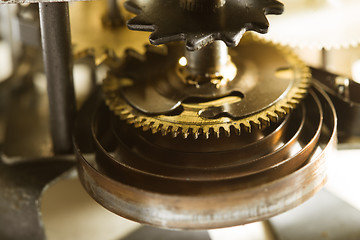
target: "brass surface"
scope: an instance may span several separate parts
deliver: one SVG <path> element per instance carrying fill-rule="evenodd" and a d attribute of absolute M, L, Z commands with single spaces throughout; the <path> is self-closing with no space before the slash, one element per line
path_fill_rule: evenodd
<path fill-rule="evenodd" d="M 136 127 L 140 127 L 146 131 L 150 129 L 154 133 L 160 132 L 164 135 L 170 134 L 174 137 L 180 134 L 185 138 L 191 135 L 195 138 L 202 136 L 208 138 L 212 134 L 218 137 L 222 134 L 229 135 L 232 133 L 250 132 L 258 128 L 263 128 L 282 118 L 294 108 L 306 94 L 310 76 L 308 68 L 295 56 L 288 49 L 258 40 L 255 41 L 250 38 L 244 38 L 243 43 L 239 47 L 245 48 L 249 47 L 253 50 L 260 47 L 265 51 L 262 56 L 255 57 L 258 61 L 255 63 L 250 62 L 250 66 L 260 62 L 269 61 L 277 61 L 274 59 L 281 59 L 277 67 L 271 70 L 259 69 L 262 66 L 255 66 L 255 70 L 250 69 L 249 76 L 242 76 L 238 83 L 243 86 L 244 99 L 237 96 L 227 96 L 213 100 L 191 103 L 182 102 L 183 111 L 177 114 L 165 115 L 160 114 L 156 115 L 151 115 L 143 113 L 129 103 L 129 99 L 125 100 L 120 93 L 122 88 L 135 82 L 130 78 L 122 77 L 118 77 L 114 74 L 110 73 L 103 83 L 103 88 L 107 104 L 121 119 L 125 119 Z M 214 108 L 216 111 L 220 108 L 227 108 L 232 104 L 241 104 L 237 108 L 241 109 L 240 117 L 233 118 L 229 115 L 212 118 L 204 117 L 205 110 L 209 112 Z M 278 91 L 278 86 L 274 86 L 273 79 L 278 79 L 278 82 L 285 81 L 289 81 L 289 85 L 279 96 L 273 93 L 271 89 Z M 156 106 L 163 104 L 162 102 L 152 103 L 157 99 L 151 98 L 145 99 L 143 99 Z M 231 50 L 234 55 L 242 55 L 236 48 Z M 262 75 L 262 71 L 271 74 L 260 79 L 258 75 Z M 153 62 L 146 62 L 150 67 Z M 282 71 L 282 67 L 287 67 L 286 70 Z M 247 59 L 243 59 L 246 64 Z M 249 89 L 247 93 L 245 89 Z M 164 99 L 168 99 L 165 95 Z M 121 75 L 126 75 L 126 72 Z"/>
<path fill-rule="evenodd" d="M 130 47 L 141 52 L 143 49 L 143 45 L 148 42 L 146 33 L 131 31 L 125 25 L 117 28 L 111 28 L 102 23 L 102 19 L 107 10 L 107 0 L 98 0 L 95 1 L 72 3 L 70 5 L 71 32 L 73 44 L 73 51 L 76 58 L 81 58 L 90 55 L 94 56 L 96 64 L 98 65 L 107 60 L 109 54 L 114 54 L 120 57 L 126 49 Z M 127 12 L 122 8 L 121 9 L 126 20 L 130 18 L 131 14 Z M 123 1 L 119 1 L 122 7 Z"/>

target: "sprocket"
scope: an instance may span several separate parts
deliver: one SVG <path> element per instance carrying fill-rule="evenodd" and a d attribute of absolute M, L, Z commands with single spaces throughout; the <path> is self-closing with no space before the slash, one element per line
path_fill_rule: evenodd
<path fill-rule="evenodd" d="M 201 1 L 158 0 L 154 1 L 140 0 L 128 0 L 125 4 L 126 9 L 138 15 L 128 21 L 128 27 L 132 30 L 149 31 L 153 32 L 150 36 L 150 42 L 155 45 L 161 44 L 173 41 L 185 40 L 187 49 L 190 50 L 197 50 L 217 40 L 222 40 L 230 47 L 237 46 L 241 38 L 246 31 L 254 31 L 265 34 L 268 30 L 269 24 L 265 16 L 267 14 L 281 14 L 284 9 L 283 4 L 275 0 L 244 0 L 240 1 L 236 0 L 211 1 Z M 209 9 L 212 2 L 214 7 Z"/>

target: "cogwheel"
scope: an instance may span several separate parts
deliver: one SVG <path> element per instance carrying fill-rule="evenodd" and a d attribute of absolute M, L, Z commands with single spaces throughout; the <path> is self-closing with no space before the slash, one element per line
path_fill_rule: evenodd
<path fill-rule="evenodd" d="M 190 0 L 158 0 L 154 1 L 140 0 L 130 0 L 125 3 L 125 9 L 138 15 L 128 21 L 128 27 L 133 30 L 148 31 L 154 32 L 150 36 L 150 42 L 155 45 L 163 44 L 167 42 L 185 40 L 187 49 L 190 50 L 197 50 L 217 40 L 221 40 L 231 47 L 237 46 L 243 34 L 247 31 L 255 31 L 261 33 L 266 33 L 268 29 L 269 24 L 265 16 L 267 14 L 281 14 L 283 11 L 283 4 L 275 0 L 214 0 L 210 1 Z"/>
<path fill-rule="evenodd" d="M 276 122 L 285 117 L 302 99 L 306 95 L 309 84 L 310 72 L 303 62 L 293 55 L 289 49 L 260 40 L 255 41 L 252 37 L 245 37 L 237 48 L 231 50 L 236 63 L 234 55 L 240 55 L 251 71 L 239 73 L 246 76 L 250 80 L 255 85 L 249 86 L 249 82 L 243 81 L 241 86 L 250 88 L 248 92 L 244 90 L 244 96 L 228 95 L 220 98 L 204 101 L 183 101 L 177 111 L 166 114 L 147 114 L 139 110 L 120 94 L 125 88 L 137 85 L 136 73 L 144 73 L 143 78 L 156 78 L 152 76 L 146 76 L 150 70 L 143 68 L 151 63 L 155 64 L 155 59 L 163 57 L 169 62 L 172 57 L 168 56 L 171 52 L 169 47 L 167 55 L 156 47 L 149 47 L 146 55 L 139 55 L 132 51 L 128 51 L 127 57 L 122 62 L 120 74 L 116 72 L 109 72 L 103 84 L 106 103 L 112 111 L 122 119 L 133 125 L 137 128 L 141 128 L 145 131 L 151 130 L 154 134 L 159 132 L 163 135 L 171 134 L 174 138 L 179 135 L 186 138 L 192 135 L 195 139 L 202 136 L 208 139 L 210 135 L 221 136 L 228 136 L 233 133 L 239 134 L 243 131 L 250 132 L 255 128 L 259 129 L 269 126 L 271 122 Z M 285 90 L 273 100 L 269 101 L 280 86 L 282 82 L 286 82 Z M 214 110 L 223 111 L 212 118 L 202 114 L 205 111 Z M 234 105 L 236 110 L 244 110 L 240 115 L 235 117 L 227 109 Z M 150 104 L 153 99 L 144 92 L 143 96 Z M 159 65 L 150 65 L 154 68 L 163 67 L 164 61 L 160 61 Z M 260 71 L 255 65 L 264 63 Z M 264 51 L 260 58 L 255 51 Z M 268 75 L 262 79 L 262 74 Z M 255 110 L 251 109 L 255 103 Z M 157 85 L 156 81 L 151 84 Z M 126 65 L 132 66 L 129 69 Z"/>
<path fill-rule="evenodd" d="M 96 1 L 74 3 L 69 6 L 70 10 L 71 30 L 73 45 L 73 53 L 75 59 L 82 59 L 88 57 L 94 58 L 96 66 L 114 57 L 114 55 L 121 56 L 125 49 L 131 47 L 139 51 L 143 51 L 143 45 L 148 42 L 146 33 L 130 31 L 125 25 L 117 28 L 110 28 L 103 25 L 102 18 L 107 10 L 107 0 L 100 0 Z M 125 19 L 130 19 L 133 15 L 122 9 L 124 14 Z"/>

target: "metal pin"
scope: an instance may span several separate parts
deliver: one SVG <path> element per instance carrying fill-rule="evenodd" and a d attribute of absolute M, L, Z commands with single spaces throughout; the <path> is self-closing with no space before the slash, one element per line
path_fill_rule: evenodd
<path fill-rule="evenodd" d="M 69 16 L 68 3 L 39 3 L 39 8 L 43 53 L 45 72 L 47 77 L 51 132 L 53 144 L 53 150 L 55 154 L 63 154 L 72 152 L 72 136 L 71 129 L 76 107 L 73 79 L 72 65 L 71 42 Z"/>

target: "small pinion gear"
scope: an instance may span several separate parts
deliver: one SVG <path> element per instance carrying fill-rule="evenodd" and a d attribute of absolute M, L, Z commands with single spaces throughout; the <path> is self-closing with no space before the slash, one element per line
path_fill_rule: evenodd
<path fill-rule="evenodd" d="M 211 135 L 218 137 L 223 135 L 227 136 L 233 133 L 239 134 L 243 131 L 250 132 L 254 129 L 260 129 L 269 126 L 271 122 L 276 122 L 285 117 L 306 95 L 309 84 L 310 72 L 303 62 L 293 55 L 291 51 L 286 48 L 259 40 L 245 37 L 237 48 L 231 49 L 230 54 L 236 64 L 241 66 L 241 60 L 250 67 L 244 71 L 239 71 L 238 76 L 240 84 L 243 88 L 242 97 L 230 95 L 211 100 L 182 101 L 180 110 L 166 114 L 149 114 L 142 111 L 122 93 L 127 89 L 140 84 L 145 91 L 152 86 L 163 85 L 167 81 L 154 83 L 154 79 L 158 78 L 153 69 L 158 69 L 162 67 L 162 71 L 173 68 L 171 62 L 174 57 L 168 55 L 172 53 L 171 45 L 167 45 L 167 51 L 162 52 L 166 47 L 148 46 L 145 56 L 133 51 L 128 51 L 117 72 L 109 72 L 103 84 L 106 103 L 112 111 L 122 119 L 145 131 L 150 130 L 154 133 L 160 132 L 164 135 L 170 134 L 174 137 L 181 135 L 185 138 L 192 136 L 196 139 L 201 136 L 207 138 Z M 143 91 L 142 97 L 152 104 L 161 104 L 161 99 L 157 101 L 158 95 L 152 96 Z M 201 114 L 208 111 L 213 112 L 222 111 L 214 117 Z M 235 56 L 241 56 L 238 60 Z M 167 98 L 162 96 L 164 100 Z"/>
<path fill-rule="evenodd" d="M 154 1 L 142 0 L 128 0 L 125 4 L 126 9 L 138 15 L 128 21 L 128 26 L 131 30 L 146 31 L 154 32 L 150 36 L 150 42 L 155 45 L 163 44 L 168 42 L 184 40 L 188 50 L 197 50 L 217 40 L 221 40 L 225 42 L 229 48 L 237 46 L 241 38 L 246 31 L 254 31 L 265 34 L 268 30 L 269 24 L 265 14 L 282 14 L 284 8 L 283 4 L 275 0 L 223 0 L 219 1 L 181 0 L 158 0 Z M 213 8 L 208 7 L 212 4 Z"/>

